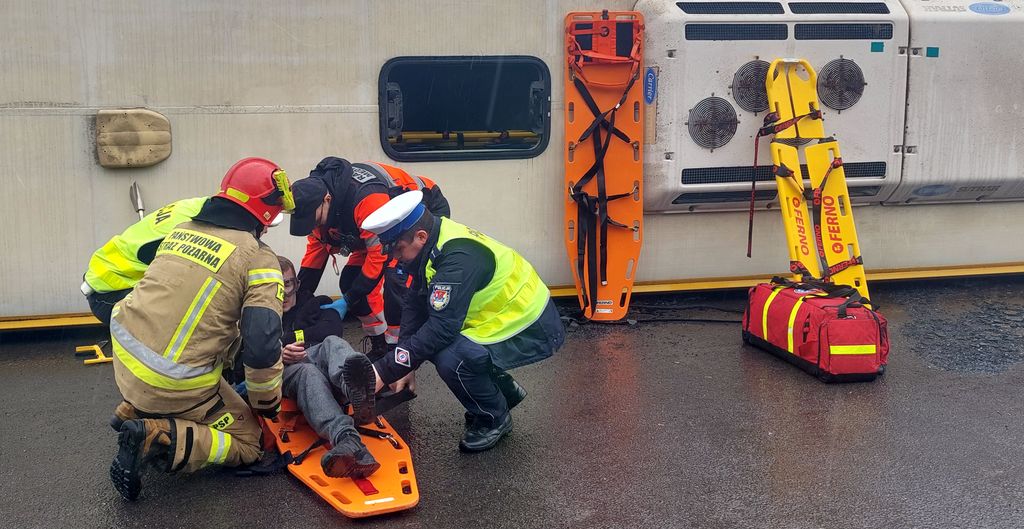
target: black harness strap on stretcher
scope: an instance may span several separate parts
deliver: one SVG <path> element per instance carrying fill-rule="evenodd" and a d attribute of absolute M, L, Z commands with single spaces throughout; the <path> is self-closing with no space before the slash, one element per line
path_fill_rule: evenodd
<path fill-rule="evenodd" d="M 234 473 L 235 477 L 244 477 L 263 476 L 273 474 L 283 470 L 294 461 L 291 452 L 286 452 L 283 454 L 277 454 L 276 450 L 267 453 L 273 453 L 273 456 L 265 456 L 256 462 L 250 465 L 236 469 Z"/>
<path fill-rule="evenodd" d="M 577 144 L 591 139 L 594 150 L 594 163 L 583 176 L 568 189 L 569 196 L 577 205 L 577 273 L 581 286 L 584 311 L 588 307 L 596 308 L 597 284 L 594 278 L 599 278 L 602 284 L 607 284 L 607 234 L 609 225 L 620 228 L 636 230 L 611 218 L 608 213 L 608 202 L 631 196 L 639 190 L 636 184 L 631 192 L 612 195 L 607 195 L 604 160 L 613 136 L 628 144 L 634 143 L 629 136 L 614 126 L 618 109 L 624 104 L 639 75 L 639 59 L 640 33 L 634 25 L 634 42 L 629 56 L 625 57 L 596 53 L 583 49 L 575 39 L 576 35 L 585 34 L 598 35 L 597 31 L 574 30 L 570 33 L 575 36 L 569 49 L 571 78 L 575 87 L 594 117 L 593 121 L 579 138 Z M 632 63 L 632 67 L 622 95 L 617 103 L 609 109 L 602 112 L 588 89 L 582 68 L 586 58 L 615 63 Z M 583 192 L 583 186 L 596 177 L 597 196 Z M 598 86 L 622 86 L 597 83 L 588 82 Z"/>
<path fill-rule="evenodd" d="M 396 449 L 400 449 L 401 447 L 400 443 L 390 433 L 360 426 L 356 426 L 356 430 L 362 435 L 373 437 L 377 439 L 386 440 Z"/>
<path fill-rule="evenodd" d="M 328 444 L 326 440 L 319 438 L 299 454 L 294 457 L 290 450 L 269 458 L 265 457 L 253 464 L 237 469 L 234 474 L 238 477 L 246 477 L 267 475 L 272 474 L 284 469 L 289 465 L 300 465 L 309 454 L 310 452 L 319 447 Z M 288 432 L 283 432 L 284 436 Z"/>
<path fill-rule="evenodd" d="M 327 441 L 321 438 L 319 438 L 315 441 L 308 447 L 292 459 L 292 464 L 298 465 L 302 463 L 303 461 L 309 454 L 314 449 L 327 444 Z M 290 452 L 284 453 L 290 456 Z"/>

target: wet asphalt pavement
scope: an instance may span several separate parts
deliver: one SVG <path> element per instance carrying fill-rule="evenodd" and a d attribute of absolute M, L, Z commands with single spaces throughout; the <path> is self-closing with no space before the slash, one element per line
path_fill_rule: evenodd
<path fill-rule="evenodd" d="M 571 327 L 565 347 L 551 359 L 512 372 L 531 394 L 513 413 L 516 429 L 493 451 L 469 456 L 457 451 L 462 428 L 461 408 L 428 364 L 420 372 L 417 399 L 389 413 L 389 418 L 411 447 L 422 501 L 411 511 L 356 522 L 343 517 L 287 473 L 260 478 L 239 478 L 218 469 L 191 475 L 147 475 L 140 502 L 125 503 L 109 484 L 108 468 L 115 451 L 115 435 L 105 423 L 119 399 L 109 365 L 84 366 L 73 355 L 73 346 L 103 339 L 98 330 L 50 331 L 39 334 L 0 334 L 0 527 L 301 527 L 346 526 L 431 529 L 491 527 L 544 528 L 1024 528 L 1024 398 L 1024 278 L 1001 278 L 873 284 L 873 296 L 889 319 L 892 348 L 888 373 L 873 383 L 827 385 L 772 356 L 741 344 L 739 325 L 645 320 L 739 318 L 739 314 L 689 306 L 742 309 L 744 295 L 739 292 L 634 298 L 636 325 L 587 325 Z"/>

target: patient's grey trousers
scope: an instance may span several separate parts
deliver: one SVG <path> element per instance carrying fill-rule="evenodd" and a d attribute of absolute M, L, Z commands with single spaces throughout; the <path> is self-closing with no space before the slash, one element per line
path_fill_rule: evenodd
<path fill-rule="evenodd" d="M 303 413 L 308 424 L 323 438 L 336 445 L 347 436 L 358 436 L 352 417 L 345 413 L 341 403 L 347 403 L 349 399 L 345 389 L 341 369 L 348 356 L 362 354 L 357 352 L 345 341 L 338 337 L 331 336 L 321 343 L 306 349 L 307 358 L 300 362 L 284 366 L 283 381 L 283 396 L 294 399 Z"/>

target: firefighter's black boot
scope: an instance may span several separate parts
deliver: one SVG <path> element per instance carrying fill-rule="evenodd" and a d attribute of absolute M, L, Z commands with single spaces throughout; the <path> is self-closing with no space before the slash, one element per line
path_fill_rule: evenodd
<path fill-rule="evenodd" d="M 126 421 L 140 418 L 137 411 L 134 407 L 126 401 L 122 401 L 115 409 L 109 423 L 111 427 L 115 432 L 119 432 L 122 424 Z"/>
<path fill-rule="evenodd" d="M 115 489 L 126 499 L 130 501 L 137 499 L 141 490 L 141 475 L 147 465 L 152 464 L 159 469 L 167 471 L 173 458 L 175 437 L 176 437 L 174 422 L 166 419 L 134 419 L 125 421 L 121 426 L 118 438 L 119 450 L 110 467 L 110 476 Z"/>

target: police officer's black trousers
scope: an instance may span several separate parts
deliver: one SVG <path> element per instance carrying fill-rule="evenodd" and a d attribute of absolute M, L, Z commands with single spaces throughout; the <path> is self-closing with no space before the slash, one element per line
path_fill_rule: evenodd
<path fill-rule="evenodd" d="M 467 411 L 483 424 L 496 425 L 509 412 L 507 403 L 491 376 L 493 366 L 487 349 L 460 335 L 450 346 L 436 354 L 431 360 L 435 365 L 440 376 Z"/>
<path fill-rule="evenodd" d="M 125 289 L 106 293 L 100 293 L 94 292 L 86 296 L 91 311 L 95 317 L 101 321 L 104 325 L 109 326 L 111 317 L 112 310 L 115 304 L 120 301 L 130 293 L 133 289 Z"/>

